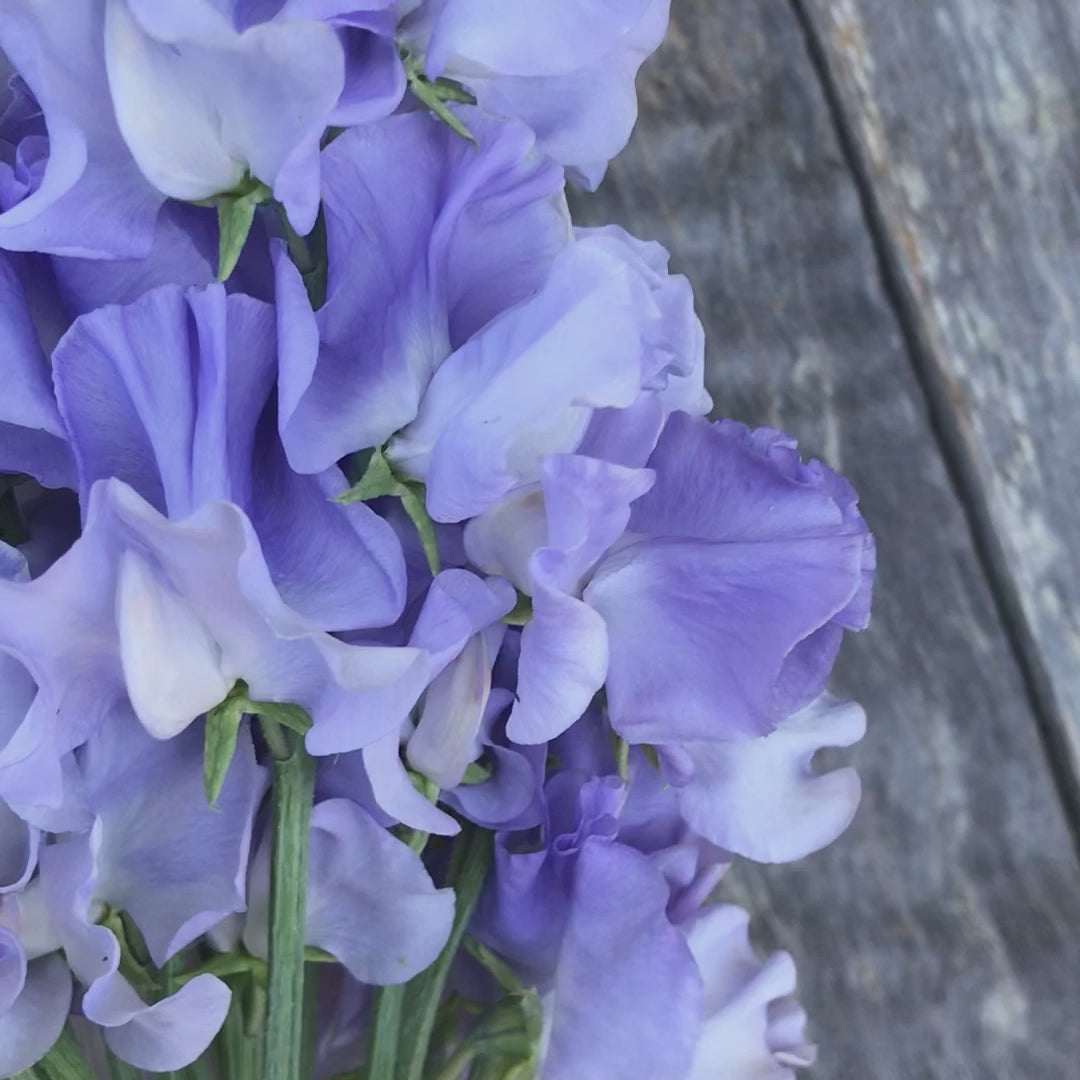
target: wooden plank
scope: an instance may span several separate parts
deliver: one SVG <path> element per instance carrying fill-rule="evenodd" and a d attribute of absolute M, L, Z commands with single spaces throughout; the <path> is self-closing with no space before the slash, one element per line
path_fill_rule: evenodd
<path fill-rule="evenodd" d="M 709 375 L 719 412 L 795 432 L 807 451 L 826 457 L 856 482 L 881 546 L 875 625 L 846 646 L 835 687 L 862 700 L 870 714 L 870 733 L 854 756 L 864 781 L 864 803 L 854 827 L 834 847 L 796 867 L 735 867 L 728 890 L 753 908 L 766 940 L 793 951 L 822 1058 L 809 1075 L 824 1080 L 1037 1080 L 1073 1075 L 1080 1052 L 1080 1028 L 1074 1016 L 1080 992 L 1080 876 L 1066 823 L 1049 774 L 1026 688 L 973 547 L 967 521 L 938 449 L 901 329 L 882 287 L 863 213 L 792 7 L 774 0 L 678 0 L 670 41 L 642 80 L 642 119 L 634 139 L 599 194 L 574 199 L 580 222 L 618 221 L 638 234 L 663 241 L 695 285 L 709 340 Z"/>
<path fill-rule="evenodd" d="M 984 530 L 984 550 L 1035 689 L 1074 821 L 1080 819 L 1080 444 L 1080 10 L 1074 0 L 938 0 L 931 4 L 897 4 L 891 0 L 797 0 L 808 21 L 839 107 L 917 361 L 973 515 Z"/>

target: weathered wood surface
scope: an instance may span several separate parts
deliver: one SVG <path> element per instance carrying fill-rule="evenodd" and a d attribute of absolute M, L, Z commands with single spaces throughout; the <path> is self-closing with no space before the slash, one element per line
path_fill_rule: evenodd
<path fill-rule="evenodd" d="M 895 287 L 896 296 L 943 436 L 956 465 L 1036 693 L 1075 816 L 1080 812 L 1080 477 L 1080 8 L 1074 0 L 957 0 L 899 3 L 894 0 L 800 0 L 837 102 Z"/>
<path fill-rule="evenodd" d="M 907 328 L 882 278 L 872 235 L 795 7 L 784 0 L 675 0 L 672 36 L 641 82 L 642 118 L 637 134 L 599 194 L 574 200 L 580 222 L 620 221 L 637 234 L 662 240 L 694 283 L 709 338 L 710 382 L 720 413 L 785 428 L 855 481 L 881 547 L 875 623 L 846 646 L 835 686 L 865 703 L 871 732 L 854 754 L 866 791 L 857 823 L 834 847 L 794 867 L 737 867 L 729 877 L 728 892 L 754 910 L 764 942 L 790 948 L 800 965 L 801 993 L 822 1051 L 814 1080 L 1053 1080 L 1076 1075 L 1080 1054 L 1080 873 L 1067 821 L 1046 761 L 1028 685 L 972 539 L 968 518 L 936 439 Z M 1017 460 L 998 447 L 986 467 L 1004 492 L 1020 482 Z M 1050 531 L 1053 506 L 1039 502 L 1031 517 L 1035 549 Z M 979 333 L 1001 318 L 1002 287 L 985 295 Z M 1034 398 L 1009 429 L 1038 456 L 1043 433 L 1023 432 Z M 1022 374 L 1002 362 L 990 382 Z M 1064 280 L 1058 278 L 1055 301 L 1064 305 Z M 972 402 L 991 391 L 969 387 Z M 992 423 L 1005 423 L 1013 400 Z M 969 427 L 990 425 L 971 414 Z"/>

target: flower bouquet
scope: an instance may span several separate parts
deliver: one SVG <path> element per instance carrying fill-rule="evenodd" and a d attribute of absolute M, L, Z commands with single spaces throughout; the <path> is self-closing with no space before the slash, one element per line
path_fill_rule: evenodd
<path fill-rule="evenodd" d="M 852 819 L 860 784 L 849 767 L 818 774 L 813 754 L 860 739 L 863 711 L 824 692 L 843 635 L 867 625 L 875 550 L 850 485 L 778 431 L 707 419 L 703 333 L 686 279 L 669 273 L 667 252 L 618 228 L 574 229 L 563 186 L 595 187 L 635 123 L 635 73 L 666 30 L 668 0 L 0 0 L 0 67 L 5 65 L 0 150 L 0 1077 L 72 1080 L 164 1073 L 188 1080 L 760 1080 L 812 1061 L 789 956 L 755 957 L 744 912 L 713 897 L 733 858 L 795 860 L 832 841 Z"/>

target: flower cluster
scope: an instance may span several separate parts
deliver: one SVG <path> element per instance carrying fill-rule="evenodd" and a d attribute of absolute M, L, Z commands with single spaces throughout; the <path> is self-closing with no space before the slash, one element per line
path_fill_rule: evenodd
<path fill-rule="evenodd" d="M 784 1076 L 811 1059 L 789 956 L 754 957 L 743 911 L 709 900 L 732 859 L 795 860 L 831 842 L 851 820 L 860 792 L 853 770 L 816 771 L 814 753 L 861 738 L 863 712 L 824 691 L 843 633 L 867 625 L 875 550 L 850 485 L 777 431 L 707 420 L 703 335 L 687 280 L 669 272 L 667 252 L 615 228 L 574 229 L 563 194 L 566 180 L 594 187 L 634 126 L 636 70 L 663 38 L 666 0 L 0 0 L 0 68 L 11 66 L 0 144 L 0 1077 L 14 1076 L 57 1052 L 107 1055 L 143 1071 L 181 1070 L 213 1054 L 223 1078 L 365 1075 L 371 1079 L 740 1080 Z"/>

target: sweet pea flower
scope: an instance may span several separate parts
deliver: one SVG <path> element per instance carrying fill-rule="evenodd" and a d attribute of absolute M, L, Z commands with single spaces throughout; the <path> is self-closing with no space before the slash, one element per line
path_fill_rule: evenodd
<path fill-rule="evenodd" d="M 415 418 L 425 391 L 439 365 L 501 311 L 529 298 L 541 287 L 556 254 L 571 241 L 561 169 L 538 153 L 524 125 L 501 123 L 468 109 L 462 111 L 478 141 L 476 149 L 425 113 L 401 115 L 346 132 L 326 149 L 321 163 L 329 264 L 326 303 L 313 315 L 298 272 L 279 248 L 277 260 L 281 363 L 279 424 L 291 465 L 302 472 L 320 471 L 353 451 L 381 444 Z"/>
<path fill-rule="evenodd" d="M 765 734 L 821 693 L 844 631 L 867 625 L 874 560 L 873 543 L 848 484 L 816 462 L 803 466 L 789 440 L 765 429 L 755 433 L 730 422 L 714 424 L 677 412 L 668 421 L 646 469 L 634 469 L 573 455 L 548 457 L 540 484 L 513 494 L 502 506 L 466 527 L 466 548 L 477 567 L 502 574 L 533 596 L 533 618 L 523 632 L 519 698 L 507 730 L 514 741 L 541 742 L 556 736 L 580 716 L 595 693 L 605 685 L 612 727 L 631 743 L 669 744 L 726 741 Z"/>
<path fill-rule="evenodd" d="M 319 145 L 327 127 L 363 123 L 394 111 L 405 90 L 405 76 L 393 39 L 392 0 L 290 0 L 279 4 L 211 3 L 207 0 L 78 0 L 72 3 L 7 0 L 0 8 L 0 47 L 23 80 L 0 123 L 0 137 L 14 147 L 13 160 L 0 174 L 0 247 L 87 258 L 140 258 L 151 252 L 156 217 L 166 197 L 194 202 L 229 193 L 254 178 L 270 187 L 300 234 L 310 232 L 319 208 Z M 86 205 L 98 206 L 100 212 L 85 214 Z"/>
<path fill-rule="evenodd" d="M 624 148 L 638 115 L 634 81 L 640 65 L 659 45 L 667 28 L 670 0 L 520 0 L 512 5 L 493 0 L 415 0 L 402 4 L 404 18 L 399 32 L 403 41 L 422 60 L 428 78 L 446 77 L 463 83 L 487 112 L 523 119 L 535 131 L 542 150 L 569 168 L 584 186 L 594 190 L 602 178 L 609 160 Z"/>
<path fill-rule="evenodd" d="M 85 987 L 81 1012 L 102 1029 L 111 1052 L 138 1068 L 161 1072 L 191 1064 L 206 1048 L 224 1021 L 231 995 L 225 984 L 210 974 L 196 975 L 170 996 L 147 1002 L 120 971 L 120 946 L 113 931 L 98 922 L 107 911 L 127 911 L 143 935 L 153 964 L 160 967 L 226 916 L 245 910 L 245 879 L 254 813 L 266 784 L 265 772 L 257 765 L 249 733 L 242 731 L 217 806 L 208 806 L 203 788 L 202 735 L 194 729 L 166 742 L 152 739 L 129 714 L 100 727 L 78 755 L 95 821 L 89 832 L 65 838 L 43 850 L 41 874 L 50 920 L 75 977 Z"/>

